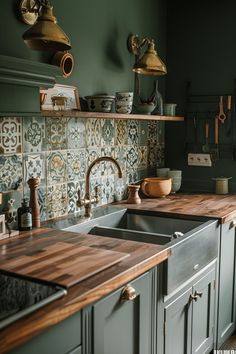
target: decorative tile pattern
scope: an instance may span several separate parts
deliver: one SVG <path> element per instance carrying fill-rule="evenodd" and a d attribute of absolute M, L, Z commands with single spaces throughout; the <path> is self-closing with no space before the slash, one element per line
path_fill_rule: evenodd
<path fill-rule="evenodd" d="M 101 180 L 101 202 L 102 204 L 106 204 L 110 203 L 114 201 L 114 182 L 115 180 L 114 175 L 112 176 L 103 177 Z"/>
<path fill-rule="evenodd" d="M 28 181 L 30 177 L 36 177 L 40 179 L 40 185 L 44 184 L 45 180 L 45 162 L 44 153 L 40 153 L 42 154 L 24 154 L 23 157 L 24 178 L 24 182 Z"/>
<path fill-rule="evenodd" d="M 164 143 L 164 134 L 165 122 L 161 121 L 157 121 L 157 142 L 162 143 Z"/>
<path fill-rule="evenodd" d="M 71 118 L 69 119 L 68 120 L 67 135 L 68 145 L 68 149 L 76 149 L 81 148 L 86 146 L 86 140 L 85 119 Z"/>
<path fill-rule="evenodd" d="M 43 148 L 45 137 L 45 119 L 42 117 L 37 118 L 33 117 L 24 117 L 23 120 L 23 139 L 24 137 L 23 144 L 24 152 L 28 153 L 33 152 L 40 152 L 44 149 Z"/>
<path fill-rule="evenodd" d="M 77 182 L 69 182 L 67 186 L 68 204 L 68 214 L 71 214 L 79 211 L 83 209 L 83 207 L 79 208 L 80 207 L 77 207 L 76 203 L 78 199 L 78 189 L 80 190 L 81 198 L 83 198 L 85 194 L 85 182 L 83 181 L 79 181 Z"/>
<path fill-rule="evenodd" d="M 117 160 L 120 165 L 123 172 L 125 173 L 126 169 L 127 155 L 127 147 L 125 146 L 117 146 L 119 147 L 115 147 L 114 151 L 114 155 L 113 157 Z"/>
<path fill-rule="evenodd" d="M 102 131 L 101 138 L 101 146 L 109 146 L 114 145 L 114 120 L 110 119 L 102 119 L 101 122 L 101 133 Z"/>
<path fill-rule="evenodd" d="M 138 144 L 141 145 L 147 145 L 148 137 L 148 122 L 146 121 L 140 121 L 139 124 L 140 133 L 139 134 L 139 139 Z"/>
<path fill-rule="evenodd" d="M 157 142 L 157 125 L 158 121 L 149 121 L 148 124 L 148 139 L 151 144 L 153 144 Z"/>
<path fill-rule="evenodd" d="M 127 121 L 125 120 L 115 120 L 115 145 L 127 145 L 128 143 L 128 132 Z"/>
<path fill-rule="evenodd" d="M 128 123 L 128 145 L 136 145 L 138 144 L 139 136 L 139 122 L 134 120 L 129 120 Z"/>
<path fill-rule="evenodd" d="M 3 155 L 1 156 L 0 157 L 0 190 L 3 192 L 11 190 L 21 189 L 22 185 L 22 156 L 20 155 Z"/>
<path fill-rule="evenodd" d="M 159 167 L 164 166 L 164 144 L 159 143 L 157 144 L 150 144 L 150 146 L 148 148 L 148 165 L 152 167 L 153 166 L 157 166 Z"/>
<path fill-rule="evenodd" d="M 127 169 L 128 171 L 137 169 L 138 165 L 138 159 L 139 155 L 138 154 L 138 150 L 137 146 L 132 146 L 128 148 L 127 155 Z"/>
<path fill-rule="evenodd" d="M 46 131 L 47 143 L 46 141 L 47 146 L 47 150 L 62 150 L 67 148 L 66 129 L 66 127 L 67 119 L 63 117 L 57 118 L 52 117 L 54 118 L 48 117 L 50 118 L 46 118 Z"/>
<path fill-rule="evenodd" d="M 138 149 L 138 168 L 147 168 L 148 164 L 148 147 L 146 146 L 139 146 Z"/>
<path fill-rule="evenodd" d="M 100 161 L 100 170 L 101 176 L 110 175 L 116 173 L 117 173 L 117 169 L 115 165 L 111 162 L 106 161 L 102 161 L 101 163 Z M 101 156 L 109 156 L 114 157 L 114 148 L 111 147 L 101 148 Z"/>
<path fill-rule="evenodd" d="M 87 167 L 89 167 L 92 162 L 97 158 L 101 156 L 101 148 L 96 148 L 98 149 L 89 148 L 91 149 L 87 149 Z M 99 163 L 92 168 L 91 173 L 92 176 L 99 175 L 100 177 L 100 169 L 101 167 Z"/>
<path fill-rule="evenodd" d="M 70 181 L 74 181 L 85 178 L 86 164 L 86 151 L 85 149 L 81 149 L 79 150 L 68 150 L 67 153 L 67 172 L 68 180 Z"/>
<path fill-rule="evenodd" d="M 0 154 L 11 153 L 21 153 L 22 149 L 22 141 L 21 122 L 21 118 L 17 117 L 0 117 Z"/>
<path fill-rule="evenodd" d="M 61 152 L 58 151 L 54 152 L 48 153 L 47 158 L 47 181 L 48 185 L 56 183 L 59 183 L 66 182 L 66 160 L 67 156 L 65 151 Z"/>
<path fill-rule="evenodd" d="M 99 119 L 87 119 L 86 122 L 86 142 L 88 147 L 97 146 L 101 146 L 101 120 Z"/>
<path fill-rule="evenodd" d="M 63 184 L 54 185 L 47 188 L 47 218 L 49 219 L 65 215 L 67 212 L 67 186 L 64 182 Z"/>

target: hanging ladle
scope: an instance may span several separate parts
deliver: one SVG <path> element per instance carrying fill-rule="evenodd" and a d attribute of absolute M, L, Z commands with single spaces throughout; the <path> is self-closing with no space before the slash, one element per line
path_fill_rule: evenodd
<path fill-rule="evenodd" d="M 219 110 L 218 119 L 222 122 L 220 123 L 224 123 L 224 122 L 226 118 L 226 116 L 223 110 L 223 96 L 220 96 L 219 106 Z"/>

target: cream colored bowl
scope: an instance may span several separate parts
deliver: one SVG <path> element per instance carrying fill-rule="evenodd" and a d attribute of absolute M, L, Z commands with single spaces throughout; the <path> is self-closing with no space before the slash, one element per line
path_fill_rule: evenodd
<path fill-rule="evenodd" d="M 151 177 L 149 178 L 145 178 L 143 182 L 142 181 L 141 189 L 144 194 L 149 197 L 154 198 L 158 197 L 156 198 L 164 197 L 169 194 L 170 194 L 171 190 L 172 183 L 172 179 L 167 177 Z"/>

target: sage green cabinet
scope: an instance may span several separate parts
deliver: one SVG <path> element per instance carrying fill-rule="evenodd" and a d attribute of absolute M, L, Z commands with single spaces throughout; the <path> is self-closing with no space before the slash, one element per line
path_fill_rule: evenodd
<path fill-rule="evenodd" d="M 174 294 L 168 298 L 164 305 L 164 354 L 201 354 L 209 353 L 213 349 L 214 339 L 215 300 L 216 260 L 204 268 L 198 275 L 191 279 L 180 289 Z"/>
<path fill-rule="evenodd" d="M 146 273 L 129 284 L 134 289 L 124 287 L 115 292 L 96 303 L 93 307 L 93 354 L 150 354 L 151 352 L 151 272 Z M 132 298 L 133 291 L 133 300 Z"/>
<path fill-rule="evenodd" d="M 218 319 L 217 342 L 217 348 L 219 348 L 230 336 L 234 331 L 235 329 L 236 313 L 236 296 L 235 292 L 236 276 L 236 254 L 235 223 L 235 219 L 234 221 L 227 223 L 221 225 L 220 245 L 219 268 L 219 286 L 218 309 Z"/>

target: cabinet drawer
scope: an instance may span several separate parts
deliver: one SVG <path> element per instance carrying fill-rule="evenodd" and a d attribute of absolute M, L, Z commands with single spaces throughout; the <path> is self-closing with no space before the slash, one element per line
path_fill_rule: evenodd
<path fill-rule="evenodd" d="M 80 312 L 73 315 L 65 320 L 50 328 L 41 334 L 33 338 L 27 343 L 11 352 L 9 353 L 14 354 L 64 354 L 72 351 L 81 344 L 81 314 Z M 76 350 L 80 350 L 78 347 Z M 76 354 L 78 353 L 75 351 Z"/>
<path fill-rule="evenodd" d="M 220 229 L 219 230 L 218 221 L 211 220 L 195 230 L 197 231 L 190 235 L 186 234 L 184 238 L 171 246 L 172 254 L 165 263 L 164 267 L 165 271 L 165 282 L 164 291 L 166 295 L 169 294 L 210 262 L 217 257 L 218 251 L 218 241 Z"/>

